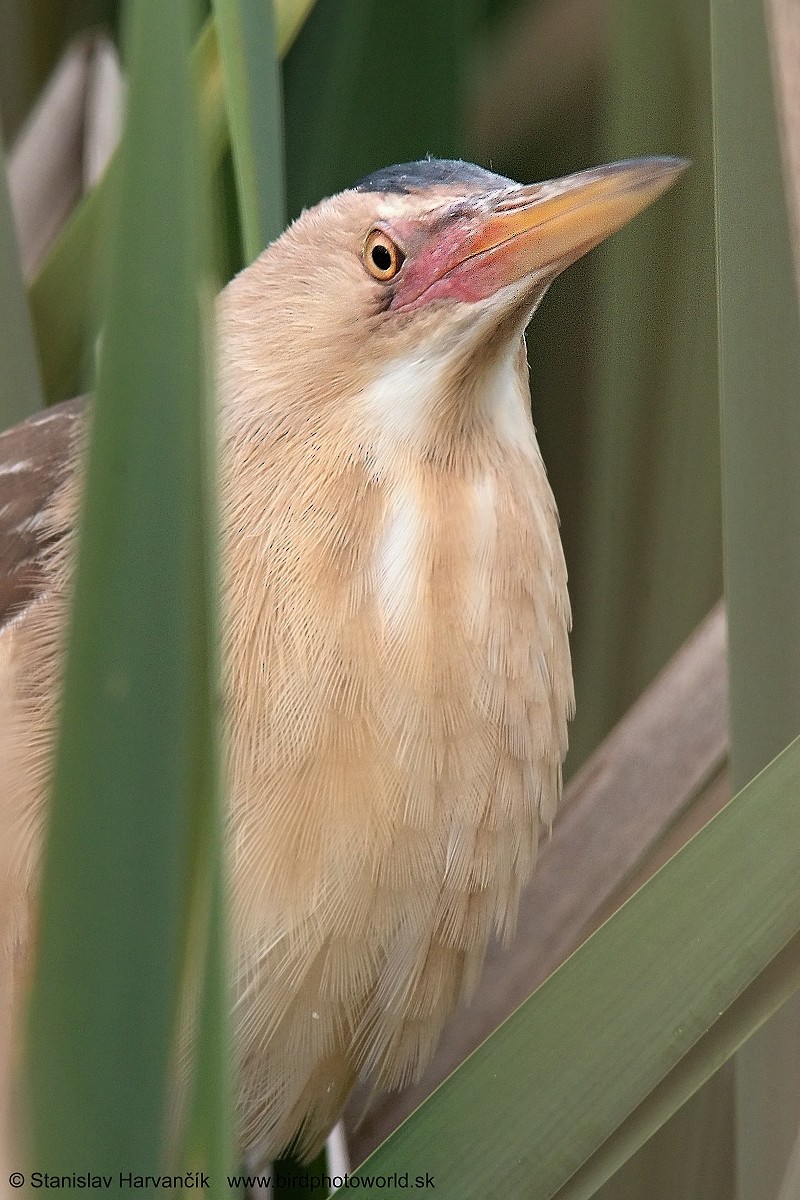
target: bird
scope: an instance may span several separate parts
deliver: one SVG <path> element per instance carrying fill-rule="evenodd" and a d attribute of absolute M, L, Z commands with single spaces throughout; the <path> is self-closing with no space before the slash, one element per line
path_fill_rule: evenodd
<path fill-rule="evenodd" d="M 272 1158 L 289 1145 L 307 1159 L 319 1150 L 359 1078 L 392 1089 L 419 1078 L 451 1013 L 475 990 L 489 936 L 512 937 L 521 892 L 534 868 L 540 831 L 555 819 L 574 697 L 569 644 L 570 606 L 557 511 L 532 422 L 525 329 L 555 276 L 671 187 L 686 163 L 671 157 L 637 158 L 526 186 L 471 163 L 430 158 L 378 170 L 307 211 L 220 292 L 216 314 L 222 686 L 226 772 L 226 844 L 231 881 L 232 981 L 238 1140 L 251 1162 Z M 0 910 L 0 965 L 10 1019 L 18 1019 L 35 946 L 36 895 L 79 511 L 80 482 L 90 407 L 73 399 L 0 436 L 0 812 L 7 854 Z"/>

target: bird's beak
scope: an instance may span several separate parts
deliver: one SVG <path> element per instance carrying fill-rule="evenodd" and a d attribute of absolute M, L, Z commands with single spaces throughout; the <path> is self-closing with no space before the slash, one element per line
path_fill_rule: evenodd
<path fill-rule="evenodd" d="M 688 161 L 668 156 L 631 160 L 587 170 L 550 182 L 524 186 L 475 198 L 473 209 L 461 205 L 459 218 L 440 234 L 438 252 L 430 259 L 434 270 L 402 307 L 416 307 L 438 297 L 449 296 L 471 302 L 489 297 L 507 285 L 528 279 L 534 284 L 547 281 L 630 220 L 665 191 L 688 166 Z"/>

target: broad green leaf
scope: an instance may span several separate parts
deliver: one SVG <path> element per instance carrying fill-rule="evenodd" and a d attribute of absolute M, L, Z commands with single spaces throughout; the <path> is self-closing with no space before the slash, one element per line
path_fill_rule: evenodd
<path fill-rule="evenodd" d="M 126 130 L 114 171 L 115 219 L 111 242 L 109 296 L 93 415 L 63 698 L 41 893 L 40 935 L 29 1015 L 27 1062 L 33 1161 L 62 1172 L 155 1174 L 165 1165 L 168 1081 L 188 953 L 207 960 L 208 993 L 218 992 L 219 927 L 214 927 L 211 952 L 205 953 L 208 914 L 220 889 L 208 832 L 216 826 L 216 711 L 212 464 L 205 323 L 207 227 L 189 57 L 190 1 L 131 0 L 127 11 L 130 85 Z M 207 1132 L 218 1147 L 207 1156 L 218 1162 L 223 1133 Z M 227 1098 L 224 1073 L 217 1084 Z"/>
<path fill-rule="evenodd" d="M 793 184 L 787 157 L 783 155 L 773 80 L 776 56 L 768 41 L 767 8 L 755 0 L 732 6 L 713 0 L 711 5 L 716 178 L 723 472 L 724 562 L 729 636 L 731 767 L 736 786 L 741 786 L 800 729 L 800 536 L 800 491 L 797 466 L 800 449 L 800 305 L 785 188 Z M 797 1074 L 800 1069 L 800 1002 L 797 998 L 745 1048 L 737 1063 L 737 1131 L 741 1200 L 772 1200 L 779 1190 L 800 1120 Z M 788 8 L 779 22 L 777 5 L 771 21 L 772 37 L 787 33 Z"/>
<path fill-rule="evenodd" d="M 274 14 L 276 25 L 277 42 L 282 48 L 282 53 L 286 53 L 298 35 L 316 0 L 274 0 Z"/>
<path fill-rule="evenodd" d="M 792 1149 L 783 1179 L 777 1200 L 794 1200 L 800 1193 L 800 1130 L 793 1144 Z"/>
<path fill-rule="evenodd" d="M 40 409 L 43 403 L 42 388 L 28 305 L 20 263 L 12 209 L 9 195 L 1 136 L 0 139 L 0 430 L 9 427 Z"/>
<path fill-rule="evenodd" d="M 272 5 L 266 0 L 214 0 L 216 26 L 222 61 L 231 145 L 236 176 L 242 238 L 246 261 L 251 263 L 285 226 L 282 113 L 280 70 L 276 56 Z"/>
<path fill-rule="evenodd" d="M 614 0 L 607 10 L 609 56 L 599 82 L 603 94 L 597 156 L 602 161 L 668 150 L 691 158 L 691 167 L 673 193 L 597 250 L 596 320 L 582 332 L 585 345 L 594 343 L 595 375 L 586 391 L 586 419 L 574 421 L 587 463 L 577 531 L 580 558 L 574 571 L 576 718 L 571 731 L 570 766 L 578 765 L 626 710 L 720 595 L 722 584 L 709 35 L 708 5 L 694 0 Z M 636 1193 L 634 1181 L 647 1180 L 647 1200 L 679 1195 L 686 1200 L 729 1200 L 734 1131 L 730 1116 L 726 1133 L 719 1114 L 731 1112 L 732 1100 L 722 1103 L 724 1089 L 734 1087 L 730 1070 L 692 1100 L 692 1121 L 715 1130 L 719 1157 L 712 1167 L 709 1149 L 687 1139 L 689 1114 L 681 1113 L 603 1189 L 602 1200 L 622 1200 Z M 569 430 L 555 454 L 568 460 L 567 488 L 582 469 L 574 454 L 575 436 Z M 697 1172 L 698 1155 L 706 1170 Z"/>
<path fill-rule="evenodd" d="M 194 915 L 200 942 L 193 966 L 200 968 L 199 979 L 197 1063 L 187 1129 L 184 1141 L 186 1162 L 195 1169 L 206 1170 L 211 1181 L 210 1192 L 213 1198 L 227 1197 L 232 1193 L 225 1183 L 234 1163 L 232 1130 L 234 1105 L 232 1070 L 233 1046 L 230 1026 L 231 994 L 227 945 L 226 898 L 224 882 L 224 833 L 218 807 L 207 804 L 204 815 L 208 818 L 202 825 L 195 851 L 196 878 L 200 886 Z M 209 778 L 216 778 L 215 762 L 208 760 Z M 212 740 L 204 749 L 215 748 Z"/>
<path fill-rule="evenodd" d="M 665 1119 L 680 1110 L 690 1098 L 701 1099 L 703 1086 L 711 1080 L 714 1085 L 708 1095 L 715 1105 L 712 1119 L 723 1111 L 726 1121 L 731 1114 L 733 1090 L 719 1070 L 730 1058 L 800 987 L 800 936 L 795 936 L 758 977 L 733 1003 L 645 1099 L 557 1193 L 557 1200 L 586 1200 L 596 1194 L 598 1188 L 663 1126 Z M 731 1190 L 729 1178 L 708 1179 L 704 1170 L 708 1161 L 708 1144 L 697 1144 L 693 1171 L 672 1191 L 682 1199 L 690 1195 L 720 1195 L 729 1200 Z M 681 1170 L 674 1145 L 665 1146 L 673 1179 Z M 697 1104 L 693 1116 L 696 1123 L 709 1118 Z M 685 1128 L 682 1143 L 683 1157 L 687 1156 L 687 1138 Z M 655 1194 L 654 1180 L 647 1191 Z M 613 1187 L 603 1196 L 616 1194 Z M 728 1141 L 727 1131 L 723 1130 L 723 1140 Z"/>
<path fill-rule="evenodd" d="M 800 930 L 800 805 L 800 740 L 791 745 L 640 890 L 519 1008 L 358 1170 L 359 1178 L 408 1172 L 409 1177 L 432 1175 L 438 1194 L 461 1199 L 513 1196 L 549 1200 L 623 1123 L 706 1034 Z M 658 1116 L 661 1121 L 686 1098 L 679 1092 Z M 739 1030 L 744 1037 L 764 1018 L 761 1008 L 754 1023 Z M 405 1195 L 401 1185 L 384 1189 L 387 1196 Z"/>
<path fill-rule="evenodd" d="M 606 161 L 648 153 L 674 153 L 691 158 L 691 168 L 669 194 L 596 251 L 599 288 L 594 326 L 586 335 L 596 346 L 596 371 L 581 429 L 587 448 L 582 557 L 574 574 L 580 580 L 574 603 L 577 713 L 571 734 L 571 762 L 576 766 L 603 738 L 719 598 L 722 584 L 709 35 L 707 5 L 691 0 L 614 0 L 609 13 L 610 52 L 599 159 Z"/>
<path fill-rule="evenodd" d="M 725 563 L 731 690 L 731 764 L 737 788 L 742 786 L 800 730 L 800 536 L 800 489 L 796 483 L 800 441 L 800 319 L 763 7 L 749 0 L 732 12 L 726 3 L 712 2 L 718 263 L 720 382 L 724 470 Z"/>

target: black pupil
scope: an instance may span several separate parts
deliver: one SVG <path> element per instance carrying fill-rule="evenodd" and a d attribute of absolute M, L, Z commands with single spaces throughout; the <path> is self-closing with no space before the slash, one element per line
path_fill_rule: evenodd
<path fill-rule="evenodd" d="M 372 261 L 378 269 L 383 272 L 388 271 L 392 265 L 392 256 L 389 250 L 385 245 L 377 244 L 372 248 Z"/>

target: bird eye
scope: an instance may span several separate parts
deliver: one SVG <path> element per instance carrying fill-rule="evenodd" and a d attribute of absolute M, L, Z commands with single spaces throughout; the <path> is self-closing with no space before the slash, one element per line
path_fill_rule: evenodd
<path fill-rule="evenodd" d="M 386 281 L 391 279 L 398 273 L 405 259 L 404 254 L 391 238 L 381 230 L 375 229 L 368 236 L 365 244 L 364 257 L 366 268 L 373 277 L 380 281 Z"/>

